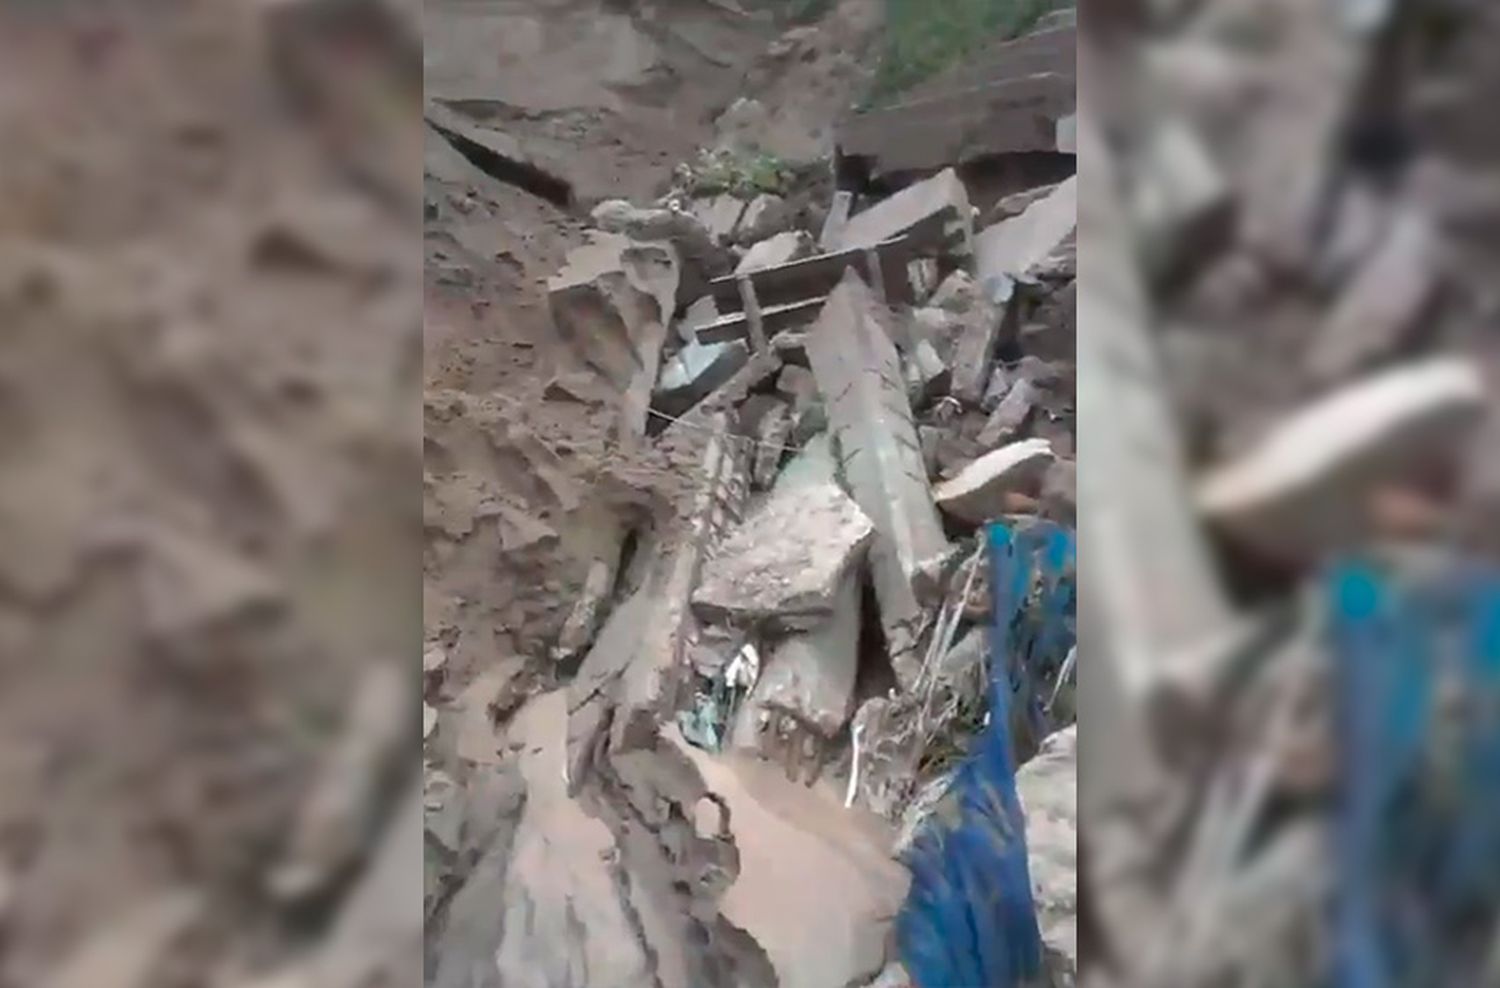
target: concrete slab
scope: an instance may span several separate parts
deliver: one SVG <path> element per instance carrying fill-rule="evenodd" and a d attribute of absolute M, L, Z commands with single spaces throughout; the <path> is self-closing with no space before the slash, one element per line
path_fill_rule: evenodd
<path fill-rule="evenodd" d="M 1357 545 L 1371 532 L 1372 497 L 1383 484 L 1413 478 L 1458 456 L 1481 422 L 1485 409 L 1485 383 L 1477 366 L 1464 358 L 1434 358 L 1386 371 L 1349 386 L 1295 413 L 1241 458 L 1209 472 L 1198 488 L 1198 504 L 1210 521 L 1255 550 L 1286 562 L 1313 562 L 1334 551 Z"/>
<path fill-rule="evenodd" d="M 1049 442 L 1042 439 L 1030 439 L 1010 444 L 987 454 L 971 463 L 951 479 L 938 485 L 932 494 L 939 508 L 954 518 L 975 525 L 997 519 L 1006 513 L 1006 496 L 1013 493 L 1035 493 L 1040 487 L 1048 468 L 1055 458 Z"/>
<path fill-rule="evenodd" d="M 1075 177 L 1060 183 L 1051 194 L 1031 205 L 1021 214 L 992 225 L 975 238 L 976 266 L 980 283 L 991 277 L 1003 275 L 1013 278 L 1025 278 L 1035 266 L 1046 260 L 1076 230 L 1078 219 L 1077 181 Z"/>
<path fill-rule="evenodd" d="M 874 535 L 874 526 L 856 502 L 831 482 L 806 488 L 782 486 L 738 528 L 734 530 L 704 565 L 701 581 L 692 596 L 693 606 L 702 619 L 741 626 L 764 623 L 785 629 L 806 629 L 817 625 L 832 613 L 834 596 L 845 574 L 861 559 Z"/>
<path fill-rule="evenodd" d="M 905 236 L 918 243 L 950 245 L 955 253 L 967 255 L 973 247 L 972 208 L 966 187 L 952 168 L 948 168 L 933 177 L 914 184 L 852 216 L 838 235 L 837 246 L 844 250 L 876 246 L 893 238 Z"/>

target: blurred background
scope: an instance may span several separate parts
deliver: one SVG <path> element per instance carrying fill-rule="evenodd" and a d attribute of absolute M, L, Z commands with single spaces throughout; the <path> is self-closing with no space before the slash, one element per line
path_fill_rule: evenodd
<path fill-rule="evenodd" d="M 1080 918 L 1085 982 L 1107 986 L 1497 984 L 1496 792 L 1495 571 L 1500 394 L 1496 391 L 1495 268 L 1500 192 L 1492 114 L 1500 16 L 1493 4 L 1418 0 L 1146 0 L 1082 4 L 1080 54 L 1080 716 L 1082 732 Z"/>
<path fill-rule="evenodd" d="M 414 9 L 374 3 L 142 2 L 0 3 L 0 420 L 0 983 L 13 986 L 412 985 L 419 979 L 420 843 L 416 654 L 420 649 L 420 252 L 418 248 L 421 54 Z"/>

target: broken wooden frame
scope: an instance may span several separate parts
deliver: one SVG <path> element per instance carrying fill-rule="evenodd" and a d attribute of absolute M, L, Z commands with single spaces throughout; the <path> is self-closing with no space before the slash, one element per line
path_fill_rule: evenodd
<path fill-rule="evenodd" d="M 939 245 L 944 234 L 941 216 L 934 222 L 920 224 L 906 234 L 867 248 L 851 248 L 711 281 L 709 289 L 719 309 L 727 314 L 696 329 L 697 339 L 704 344 L 749 338 L 755 350 L 764 350 L 778 331 L 812 322 L 846 270 L 852 267 L 869 279 L 877 296 L 887 303 L 912 303 L 914 295 L 906 267 L 923 251 Z"/>

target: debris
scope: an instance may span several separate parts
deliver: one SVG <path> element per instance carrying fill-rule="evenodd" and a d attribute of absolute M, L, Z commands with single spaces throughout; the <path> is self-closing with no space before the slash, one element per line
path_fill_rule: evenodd
<path fill-rule="evenodd" d="M 734 234 L 746 209 L 745 201 L 726 193 L 709 198 L 697 200 L 694 204 L 694 214 L 698 221 L 714 241 L 720 244 L 727 243 Z"/>
<path fill-rule="evenodd" d="M 1143 146 L 1139 180 L 1135 183 L 1132 210 L 1141 233 L 1139 247 L 1145 264 L 1154 277 L 1165 283 L 1179 283 L 1203 268 L 1230 245 L 1233 237 L 1236 205 L 1228 184 L 1195 131 L 1182 120 L 1170 119 L 1157 126 Z"/>
<path fill-rule="evenodd" d="M 948 168 L 933 177 L 912 185 L 850 218 L 837 241 L 838 249 L 846 250 L 877 246 L 900 236 L 914 248 L 943 247 L 966 257 L 972 250 L 972 209 L 966 188 L 954 170 Z"/>
<path fill-rule="evenodd" d="M 786 231 L 754 244 L 741 259 L 735 270 L 736 275 L 748 273 L 785 264 L 811 256 L 816 252 L 816 246 L 809 234 L 803 231 Z"/>
<path fill-rule="evenodd" d="M 857 669 L 860 622 L 860 579 L 858 569 L 851 567 L 843 576 L 833 598 L 831 616 L 810 630 L 790 635 L 771 647 L 767 664 L 737 718 L 734 733 L 735 748 L 759 749 L 760 721 L 770 715 L 789 714 L 830 740 L 845 725 L 851 711 Z M 835 482 L 837 464 L 828 435 L 816 436 L 788 466 L 776 483 L 777 492 L 817 490 Z"/>
<path fill-rule="evenodd" d="M 1436 231 L 1425 214 L 1407 208 L 1396 215 L 1384 239 L 1348 285 L 1317 334 L 1306 362 L 1311 372 L 1319 381 L 1337 381 L 1396 351 L 1423 312 L 1437 286 L 1442 254 Z"/>
<path fill-rule="evenodd" d="M 912 348 L 906 367 L 909 403 L 915 408 L 922 407 L 948 391 L 952 372 L 929 341 L 923 339 L 916 342 Z"/>
<path fill-rule="evenodd" d="M 780 488 L 726 540 L 704 565 L 701 581 L 692 597 L 695 608 L 704 619 L 739 624 L 771 621 L 783 629 L 813 627 L 833 611 L 833 599 L 844 574 L 860 561 L 874 534 L 872 523 L 857 504 L 830 482 L 807 489 Z"/>
<path fill-rule="evenodd" d="M 1291 416 L 1243 457 L 1209 472 L 1198 489 L 1198 504 L 1212 522 L 1259 551 L 1280 560 L 1309 560 L 1357 543 L 1369 530 L 1370 496 L 1378 485 L 1445 463 L 1460 451 L 1483 417 L 1485 386 L 1477 366 L 1462 358 L 1435 358 L 1386 371 L 1348 386 Z"/>
<path fill-rule="evenodd" d="M 1084 691 L 1080 704 L 1090 697 L 1105 698 L 1088 723 L 1106 723 L 1121 736 L 1102 758 L 1111 762 L 1110 774 L 1123 791 L 1153 777 L 1153 762 L 1139 722 L 1139 705 L 1130 700 L 1153 680 L 1164 658 L 1213 638 L 1226 622 L 1230 607 L 1217 582 L 1202 533 L 1194 523 L 1181 440 L 1164 397 L 1166 390 L 1149 330 L 1147 300 L 1119 202 L 1115 202 L 1110 154 L 1097 127 L 1085 114 L 1080 130 L 1081 156 L 1090 162 L 1077 216 L 1090 248 L 1090 272 L 1079 286 L 1077 347 L 1079 431 L 1088 436 L 1090 461 L 1079 486 L 1079 544 L 1088 547 L 1080 557 L 1080 598 L 1089 604 L 1097 629 L 1084 639 L 1090 674 L 1112 685 Z M 1040 203 L 1009 223 L 1023 222 L 1045 204 Z M 1056 206 L 1063 187 L 1045 202 Z M 1092 162 L 1105 164 L 1096 174 Z"/>
<path fill-rule="evenodd" d="M 988 449 L 1013 438 L 1020 431 L 1040 401 L 1041 395 L 1036 385 L 1028 377 L 1019 377 L 1013 381 L 991 414 L 978 437 L 980 444 Z"/>
<path fill-rule="evenodd" d="M 799 408 L 811 402 L 819 401 L 819 395 L 816 381 L 811 371 L 805 367 L 789 364 L 782 369 L 776 380 L 776 389 L 779 394 L 791 401 L 794 406 Z"/>
<path fill-rule="evenodd" d="M 1014 282 L 1002 274 L 986 281 L 983 287 L 970 297 L 968 306 L 962 312 L 962 329 L 954 349 L 951 395 L 972 408 L 981 404 L 990 376 L 990 369 L 1017 291 Z"/>
<path fill-rule="evenodd" d="M 960 471 L 954 478 L 937 486 L 933 493 L 937 505 L 946 513 L 965 522 L 978 525 L 1005 515 L 1004 498 L 1006 494 L 1018 491 L 1027 492 L 1036 490 L 1055 457 L 1048 442 L 1041 439 L 1031 439 L 1010 444 L 985 455 Z"/>
<path fill-rule="evenodd" d="M 683 306 L 699 298 L 703 281 L 723 272 L 728 262 L 728 253 L 692 214 L 678 210 L 665 208 L 642 209 L 622 200 L 607 200 L 595 207 L 591 215 L 594 223 L 602 231 L 623 236 L 642 243 L 663 242 L 671 244 L 682 261 L 681 279 L 675 303 Z"/>
<path fill-rule="evenodd" d="M 273 869 L 268 881 L 269 891 L 282 902 L 303 903 L 346 875 L 364 853 L 379 823 L 382 797 L 401 754 L 410 742 L 410 675 L 396 663 L 378 661 L 365 674 L 352 702 L 342 734 L 309 788 L 306 802 L 300 808 L 281 862 Z"/>
<path fill-rule="evenodd" d="M 788 232 L 793 218 L 790 205 L 779 196 L 763 192 L 751 200 L 746 206 L 736 229 L 735 237 L 742 242 L 757 242 Z"/>
<path fill-rule="evenodd" d="M 620 395 L 620 426 L 625 435 L 643 435 L 670 317 L 675 310 L 680 270 L 674 249 L 666 243 L 641 244 L 616 234 L 594 233 L 589 243 L 569 254 L 567 267 L 549 282 L 549 306 L 559 333 L 567 340 L 582 361 L 612 383 Z"/>
<path fill-rule="evenodd" d="M 1055 984 L 1074 984 L 1078 974 L 1078 835 L 1077 758 L 1078 728 L 1075 724 L 1046 739 L 1037 755 L 1018 770 L 1016 780 L 1018 796 L 1025 814 L 1030 873 L 1047 964 Z"/>
<path fill-rule="evenodd" d="M 679 417 L 733 378 L 749 361 L 749 349 L 744 341 L 736 340 L 720 343 L 703 343 L 693 339 L 665 362 L 653 398 L 653 408 L 667 416 Z"/>
<path fill-rule="evenodd" d="M 794 422 L 790 409 L 785 403 L 777 402 L 760 419 L 752 471 L 752 482 L 755 487 L 763 490 L 769 488 L 774 480 L 792 433 Z"/>
<path fill-rule="evenodd" d="M 1061 182 L 1052 193 L 1029 206 L 1023 213 L 990 226 L 975 237 L 976 270 L 980 284 L 998 276 L 1025 279 L 1076 231 L 1078 220 L 1077 177 Z"/>
<path fill-rule="evenodd" d="M 961 268 L 954 271 L 943 280 L 927 303 L 929 307 L 945 310 L 952 313 L 961 314 L 968 311 L 979 298 L 978 286 L 969 272 Z"/>
<path fill-rule="evenodd" d="M 917 246 L 905 237 L 883 242 L 869 249 L 847 249 L 713 280 L 709 287 L 720 310 L 728 314 L 698 329 L 698 339 L 708 343 L 746 337 L 751 325 L 744 311 L 746 281 L 759 307 L 762 323 L 768 335 L 812 322 L 845 271 L 854 268 L 879 277 L 887 299 L 892 302 L 911 300 L 911 284 L 904 271 Z"/>
<path fill-rule="evenodd" d="M 615 575 L 615 566 L 602 560 L 594 560 L 590 565 L 580 594 L 564 624 L 553 652 L 553 658 L 557 661 L 568 661 L 578 656 L 592 641 L 598 626 L 601 612 L 610 594 Z"/>
<path fill-rule="evenodd" d="M 850 271 L 830 297 L 808 341 L 809 355 L 842 456 L 844 478 L 853 496 L 874 523 L 877 534 L 870 552 L 874 583 L 893 664 L 904 685 L 915 677 L 917 637 L 923 616 L 924 569 L 950 550 L 928 486 L 920 449 L 901 377 L 899 360 L 888 328 L 889 312 L 879 306 L 858 275 Z"/>
<path fill-rule="evenodd" d="M 818 237 L 818 243 L 824 251 L 835 251 L 844 234 L 853 205 L 854 196 L 852 192 L 845 190 L 840 190 L 835 193 L 823 226 Z"/>

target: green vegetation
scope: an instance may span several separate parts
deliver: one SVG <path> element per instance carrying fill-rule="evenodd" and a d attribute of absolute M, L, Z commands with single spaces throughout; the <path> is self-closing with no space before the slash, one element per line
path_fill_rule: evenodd
<path fill-rule="evenodd" d="M 694 162 L 679 165 L 678 182 L 692 197 L 730 193 L 741 198 L 749 198 L 761 193 L 784 195 L 789 191 L 796 177 L 796 171 L 776 156 L 768 154 L 739 154 L 727 151 L 702 151 Z"/>
<path fill-rule="evenodd" d="M 888 105 L 913 86 L 958 63 L 985 44 L 995 40 L 1012 38 L 1027 32 L 1043 15 L 1069 4 L 1067 0 L 886 0 L 887 16 L 884 46 L 866 106 Z"/>

